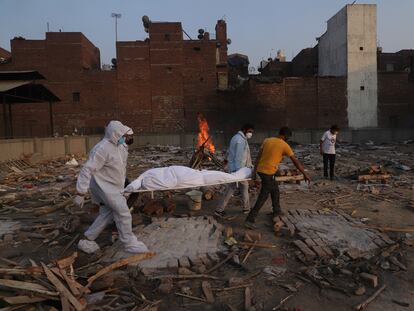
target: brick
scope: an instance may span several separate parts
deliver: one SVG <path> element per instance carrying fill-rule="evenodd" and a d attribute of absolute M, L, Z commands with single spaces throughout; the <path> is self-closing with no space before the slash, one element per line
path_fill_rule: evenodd
<path fill-rule="evenodd" d="M 318 246 L 314 245 L 316 246 L 312 246 L 311 249 L 320 257 L 325 258 L 323 257 L 328 257 L 328 254 L 321 248 L 323 247 Z"/>
<path fill-rule="evenodd" d="M 309 238 L 309 235 L 307 231 L 301 231 L 297 232 L 297 235 L 303 240 L 305 240 Z"/>
<path fill-rule="evenodd" d="M 321 246 L 321 247 L 326 246 L 325 242 L 320 238 L 317 238 L 312 240 L 314 241 L 316 245 Z"/>
<path fill-rule="evenodd" d="M 378 277 L 375 275 L 363 272 L 364 273 L 360 273 L 359 277 L 369 285 L 374 288 L 376 288 L 378 285 Z"/>
<path fill-rule="evenodd" d="M 362 255 L 358 249 L 354 248 L 350 249 L 349 248 L 346 252 L 346 255 L 350 257 L 351 259 L 355 260 L 361 257 L 362 257 Z"/>
<path fill-rule="evenodd" d="M 299 240 L 292 241 L 301 251 L 305 256 L 307 260 L 311 260 L 315 258 L 316 256 L 316 255 L 310 248 L 306 246 L 306 244 Z"/>
<path fill-rule="evenodd" d="M 378 236 L 389 245 L 392 245 L 396 243 L 395 241 L 394 243 L 394 241 L 390 239 L 388 235 L 384 233 L 378 233 Z"/>
<path fill-rule="evenodd" d="M 378 238 L 373 239 L 373 242 L 377 245 L 382 248 L 383 247 L 387 246 L 387 243 L 382 239 L 378 237 Z"/>
<path fill-rule="evenodd" d="M 314 240 L 307 238 L 309 239 L 305 239 L 304 242 L 310 247 L 318 245 L 313 241 Z"/>
<path fill-rule="evenodd" d="M 333 257 L 334 255 L 334 254 L 331 249 L 327 246 L 321 246 L 321 247 L 329 257 Z"/>
<path fill-rule="evenodd" d="M 299 221 L 294 217 L 295 216 L 289 215 L 287 216 L 287 217 L 290 222 L 294 225 Z"/>

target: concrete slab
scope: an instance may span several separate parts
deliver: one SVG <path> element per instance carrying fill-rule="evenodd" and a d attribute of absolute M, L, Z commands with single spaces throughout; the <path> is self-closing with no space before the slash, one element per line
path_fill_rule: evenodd
<path fill-rule="evenodd" d="M 334 211 L 329 212 L 309 214 L 304 217 L 291 215 L 290 218 L 296 218 L 296 223 L 297 235 L 305 242 L 309 239 L 313 239 L 319 247 L 326 247 L 332 250 L 337 254 L 353 254 L 352 259 L 358 258 L 364 256 L 369 256 L 373 255 L 381 248 L 393 243 L 387 236 L 375 230 L 366 228 L 362 223 L 354 219 L 347 219 L 341 214 Z M 303 215 L 302 211 L 298 210 L 299 214 Z"/>
<path fill-rule="evenodd" d="M 223 227 L 211 217 L 203 217 L 158 219 L 154 218 L 152 223 L 136 232 L 138 239 L 144 242 L 151 251 L 157 254 L 154 258 L 134 264 L 139 269 L 143 271 L 161 271 L 164 269 L 174 269 L 180 266 L 189 268 L 198 264 L 203 264 L 202 258 L 207 258 L 210 260 L 218 260 L 219 256 L 217 254 L 225 250 L 223 243 L 224 239 L 223 232 Z M 118 241 L 115 245 L 104 254 L 104 261 L 111 262 L 130 256 L 131 254 L 124 252 L 121 245 Z"/>

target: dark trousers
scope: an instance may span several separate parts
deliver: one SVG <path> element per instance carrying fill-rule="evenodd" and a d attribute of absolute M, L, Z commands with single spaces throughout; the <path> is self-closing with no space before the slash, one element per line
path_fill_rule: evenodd
<path fill-rule="evenodd" d="M 261 189 L 259 195 L 255 204 L 245 221 L 254 222 L 260 210 L 268 198 L 270 193 L 273 209 L 273 214 L 277 214 L 281 212 L 279 200 L 279 187 L 274 175 L 269 175 L 261 173 L 258 173 L 261 179 L 262 184 L 261 185 Z"/>
<path fill-rule="evenodd" d="M 335 154 L 328 154 L 324 153 L 323 156 L 323 163 L 324 173 L 324 177 L 328 177 L 328 163 L 329 165 L 329 175 L 331 179 L 335 176 L 334 171 L 335 162 L 336 156 Z"/>

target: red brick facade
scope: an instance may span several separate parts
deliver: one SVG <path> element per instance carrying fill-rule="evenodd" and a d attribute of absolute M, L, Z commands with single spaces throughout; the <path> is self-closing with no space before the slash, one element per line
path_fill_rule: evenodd
<path fill-rule="evenodd" d="M 227 103 L 224 107 L 216 109 L 222 112 L 211 115 L 211 122 L 212 128 L 217 128 L 221 130 L 233 130 L 245 122 L 251 122 L 255 124 L 257 129 L 265 130 L 278 128 L 285 125 L 295 128 L 325 128 L 335 123 L 342 127 L 347 127 L 347 119 L 346 78 L 297 77 L 292 78 L 283 78 L 281 83 L 264 83 L 251 80 L 243 88 L 232 93 L 223 94 L 222 100 Z"/>
<path fill-rule="evenodd" d="M 149 38 L 144 41 L 117 42 L 117 70 L 105 71 L 100 70 L 100 51 L 80 33 L 46 33 L 46 40 L 28 40 L 17 38 L 11 40 L 12 62 L 0 65 L 0 71 L 17 70 L 37 70 L 48 79 L 45 85 L 53 91 L 62 101 L 54 105 L 53 111 L 55 131 L 61 135 L 72 133 L 75 128 L 81 133 L 87 134 L 101 132 L 108 121 L 115 118 L 124 122 L 138 131 L 153 132 L 177 132 L 196 128 L 196 113 L 203 111 L 216 102 L 218 89 L 227 89 L 227 44 L 226 23 L 220 19 L 216 26 L 216 38 L 210 40 L 210 34 L 205 32 L 203 40 L 183 40 L 182 23 L 162 23 L 154 22 L 149 25 Z M 24 105 L 14 105 L 12 111 L 15 136 L 45 136 L 50 134 L 47 103 Z M 0 131 L 3 135 L 3 123 Z"/>
<path fill-rule="evenodd" d="M 414 81 L 411 80 L 408 72 L 380 72 L 378 75 L 378 100 L 379 118 L 378 122 L 380 127 L 414 127 Z"/>
<path fill-rule="evenodd" d="M 0 64 L 0 71 L 19 70 L 37 70 L 48 79 L 45 83 L 62 101 L 53 106 L 54 129 L 59 135 L 70 134 L 76 129 L 83 134 L 101 133 L 108 120 L 118 119 L 129 125 L 137 132 L 182 132 L 195 130 L 197 126 L 197 114 L 201 112 L 208 118 L 212 131 L 233 131 L 245 122 L 253 122 L 258 129 L 273 129 L 285 125 L 295 128 L 325 128 L 334 123 L 342 127 L 347 127 L 346 77 L 340 78 L 314 76 L 317 49 L 306 49 L 293 60 L 293 70 L 298 77 L 280 77 L 274 81 L 252 77 L 240 87 L 228 87 L 227 40 L 227 25 L 221 20 L 217 22 L 215 38 L 206 32 L 201 40 L 184 40 L 181 23 L 150 22 L 148 29 L 149 38 L 143 41 L 116 42 L 116 69 L 108 71 L 100 70 L 100 51 L 81 33 L 46 33 L 46 40 L 28 40 L 17 38 L 11 40 L 11 61 Z M 407 72 L 380 73 L 378 78 L 379 100 L 379 126 L 413 127 L 412 117 L 414 113 L 414 85 Z M 13 105 L 13 131 L 16 137 L 33 136 L 46 136 L 50 134 L 48 103 Z M 3 136 L 3 116 L 0 114 L 0 136 Z"/>

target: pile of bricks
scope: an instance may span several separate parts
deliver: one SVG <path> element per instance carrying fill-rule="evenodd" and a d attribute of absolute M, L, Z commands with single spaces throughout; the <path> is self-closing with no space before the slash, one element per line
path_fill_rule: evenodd
<path fill-rule="evenodd" d="M 376 254 L 381 249 L 389 245 L 396 244 L 387 235 L 376 230 L 367 228 L 360 222 L 340 211 L 328 211 L 297 209 L 291 209 L 288 215 L 274 218 L 274 228 L 277 235 L 286 234 L 297 239 L 292 242 L 299 250 L 304 260 L 309 261 L 320 258 L 330 258 L 336 256 L 345 256 L 350 260 L 355 260 L 359 258 L 368 258 Z"/>
<path fill-rule="evenodd" d="M 214 218 L 205 216 L 199 217 L 177 218 L 153 218 L 151 224 L 142 228 L 138 228 L 137 236 L 139 240 L 144 242 L 151 251 L 157 254 L 154 258 L 137 263 L 137 268 L 146 275 L 148 275 L 176 272 L 181 268 L 190 269 L 195 271 L 201 273 L 220 259 L 219 254 L 224 252 L 223 240 L 224 242 L 223 228 Z M 120 259 L 128 255 L 122 249 L 122 245 L 118 243 L 104 255 L 105 261 L 109 262 Z"/>
<path fill-rule="evenodd" d="M 374 181 L 378 182 L 379 181 L 383 183 L 386 183 L 388 179 L 392 177 L 383 166 L 377 165 L 372 165 L 362 174 L 358 176 L 358 181 L 361 182 L 367 183 L 370 181 Z"/>

